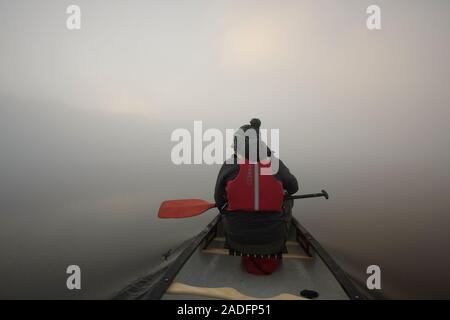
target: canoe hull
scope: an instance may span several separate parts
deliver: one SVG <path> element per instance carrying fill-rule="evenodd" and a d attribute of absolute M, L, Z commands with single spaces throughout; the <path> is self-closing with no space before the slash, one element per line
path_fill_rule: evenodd
<path fill-rule="evenodd" d="M 268 276 L 248 274 L 242 266 L 241 257 L 228 255 L 228 251 L 225 247 L 225 237 L 220 215 L 218 215 L 203 231 L 187 243 L 185 247 L 172 257 L 173 260 L 147 281 L 140 280 L 124 289 L 116 298 L 121 299 L 205 299 L 217 297 L 217 295 L 208 296 L 208 292 L 218 293 L 208 289 L 223 288 L 234 289 L 239 295 L 229 295 L 229 299 L 251 298 L 264 299 L 275 297 L 301 297 L 300 292 L 304 290 L 312 290 L 319 294 L 318 299 L 335 300 L 364 299 L 363 295 L 353 284 L 346 274 L 302 225 L 294 217 L 292 221 L 289 239 L 286 244 L 287 252 L 283 254 L 283 261 L 279 268 L 272 274 Z M 190 288 L 194 287 L 195 291 L 177 291 L 168 289 L 173 283 Z M 141 283 L 137 290 L 136 283 Z M 218 296 L 223 299 L 228 296 Z M 133 291 L 133 295 L 128 294 Z"/>

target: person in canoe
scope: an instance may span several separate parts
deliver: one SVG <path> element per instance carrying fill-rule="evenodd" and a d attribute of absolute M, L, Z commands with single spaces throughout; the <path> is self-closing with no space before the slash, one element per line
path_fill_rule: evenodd
<path fill-rule="evenodd" d="M 276 158 L 268 147 L 260 138 L 260 132 L 261 121 L 257 119 L 252 119 L 249 124 L 244 125 L 238 129 L 234 136 L 234 155 L 224 163 L 219 172 L 215 188 L 214 200 L 222 215 L 226 238 L 226 245 L 231 249 L 243 255 L 243 263 L 247 272 L 258 274 L 270 274 L 276 270 L 280 263 L 280 253 L 284 250 L 286 241 L 288 237 L 292 214 L 293 200 L 285 201 L 283 196 L 293 194 L 298 191 L 298 183 L 296 178 L 289 170 L 281 160 Z M 271 165 L 277 160 L 277 165 Z"/>

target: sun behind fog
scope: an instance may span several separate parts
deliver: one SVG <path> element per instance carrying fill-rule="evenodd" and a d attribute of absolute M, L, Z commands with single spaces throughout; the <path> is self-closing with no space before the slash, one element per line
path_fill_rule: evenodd
<path fill-rule="evenodd" d="M 287 50 L 285 38 L 286 33 L 281 22 L 272 21 L 268 21 L 262 17 L 261 18 L 245 20 L 237 22 L 236 21 L 228 22 L 223 37 L 223 43 L 221 51 L 222 61 L 227 68 L 261 68 L 268 67 L 282 61 Z"/>

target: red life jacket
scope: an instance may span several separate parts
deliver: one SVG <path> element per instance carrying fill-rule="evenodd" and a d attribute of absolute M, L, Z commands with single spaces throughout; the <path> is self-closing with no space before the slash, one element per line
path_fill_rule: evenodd
<path fill-rule="evenodd" d="M 236 178 L 228 182 L 226 188 L 228 203 L 228 211 L 246 211 L 250 212 L 259 211 L 282 212 L 284 193 L 282 183 L 272 175 L 261 175 L 261 169 L 271 167 L 270 161 L 268 164 L 256 163 L 251 165 L 247 160 L 244 164 L 239 164 L 239 173 Z"/>

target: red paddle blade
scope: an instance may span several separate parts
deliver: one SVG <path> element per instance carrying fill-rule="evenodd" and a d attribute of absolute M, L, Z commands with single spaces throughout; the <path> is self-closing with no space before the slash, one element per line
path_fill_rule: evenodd
<path fill-rule="evenodd" d="M 158 217 L 163 219 L 176 218 L 184 218 L 193 217 L 199 215 L 208 210 L 216 206 L 214 203 L 210 203 L 204 200 L 198 199 L 186 199 L 182 200 L 172 200 L 164 201 L 159 208 Z"/>

